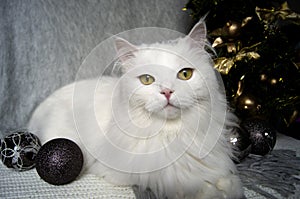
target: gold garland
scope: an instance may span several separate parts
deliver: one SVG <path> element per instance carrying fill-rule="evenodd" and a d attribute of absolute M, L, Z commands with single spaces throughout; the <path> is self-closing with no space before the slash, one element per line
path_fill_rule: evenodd
<path fill-rule="evenodd" d="M 295 24 L 300 25 L 300 15 L 294 12 L 288 7 L 288 3 L 286 2 L 285 2 L 277 9 L 274 8 L 270 9 L 265 9 L 257 7 L 256 7 L 255 11 L 260 20 L 264 22 L 266 24 L 271 22 L 279 18 L 284 20 L 288 19 L 294 22 Z"/>
<path fill-rule="evenodd" d="M 214 67 L 222 74 L 223 74 L 227 75 L 232 67 L 234 66 L 236 61 L 240 61 L 244 59 L 249 59 L 247 60 L 255 59 L 259 59 L 260 57 L 260 55 L 256 52 L 251 49 L 255 48 L 262 43 L 260 42 L 249 47 L 245 47 L 240 50 L 235 56 L 229 58 L 225 57 L 221 57 L 214 59 L 215 66 Z"/>

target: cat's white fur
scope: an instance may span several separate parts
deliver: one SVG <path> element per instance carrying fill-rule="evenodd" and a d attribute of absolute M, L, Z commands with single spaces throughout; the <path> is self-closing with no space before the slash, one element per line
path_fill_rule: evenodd
<path fill-rule="evenodd" d="M 194 27 L 187 37 L 168 42 L 147 45 L 135 46 L 122 39 L 116 39 L 116 47 L 120 60 L 123 73 L 122 77 L 103 77 L 93 80 L 85 80 L 68 85 L 58 90 L 37 107 L 27 127 L 36 134 L 43 143 L 54 138 L 64 137 L 75 141 L 81 148 L 84 154 L 84 171 L 99 175 L 111 182 L 123 185 L 138 185 L 142 188 L 150 188 L 158 197 L 179 198 L 243 198 L 243 191 L 240 180 L 236 173 L 235 166 L 231 160 L 232 152 L 225 134 L 236 124 L 234 115 L 226 111 L 226 101 L 216 77 L 210 56 L 204 49 L 206 33 L 205 24 L 200 20 Z M 190 80 L 182 80 L 177 77 L 178 71 L 184 68 L 193 68 L 194 72 Z M 138 77 L 144 74 L 150 74 L 156 79 L 151 85 L 143 85 Z M 168 106 L 168 100 L 162 92 L 163 89 L 173 90 L 169 102 L 173 106 Z"/>

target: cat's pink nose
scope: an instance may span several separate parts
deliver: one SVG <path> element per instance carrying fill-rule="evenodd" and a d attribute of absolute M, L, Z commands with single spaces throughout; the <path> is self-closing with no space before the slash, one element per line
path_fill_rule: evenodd
<path fill-rule="evenodd" d="M 166 88 L 164 89 L 160 92 L 161 94 L 166 95 L 164 96 L 168 99 L 166 100 L 169 100 L 171 95 L 174 91 L 170 89 Z"/>

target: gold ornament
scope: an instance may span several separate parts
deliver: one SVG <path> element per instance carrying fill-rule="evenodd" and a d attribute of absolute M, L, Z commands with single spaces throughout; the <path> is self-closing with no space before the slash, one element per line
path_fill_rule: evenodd
<path fill-rule="evenodd" d="M 241 24 L 237 22 L 229 21 L 231 22 L 227 22 L 226 25 L 226 29 L 228 36 L 232 38 L 236 37 L 240 34 Z"/>
<path fill-rule="evenodd" d="M 234 44 L 236 43 L 227 43 L 227 49 L 228 53 L 236 53 L 237 49 L 236 45 Z"/>
<path fill-rule="evenodd" d="M 276 85 L 277 83 L 277 79 L 276 78 L 272 78 L 270 81 L 271 86 L 272 85 Z"/>
<path fill-rule="evenodd" d="M 243 19 L 242 22 L 230 21 L 226 22 L 226 23 L 222 28 L 218 28 L 212 31 L 212 32 L 208 34 L 213 37 L 214 37 L 233 38 L 239 35 L 240 33 L 241 28 L 248 24 L 249 21 L 252 20 L 252 17 L 247 17 Z"/>
<path fill-rule="evenodd" d="M 226 22 L 226 23 L 222 28 L 218 28 L 212 31 L 212 32 L 208 34 L 213 37 L 220 37 L 227 38 L 231 39 L 237 37 L 240 33 L 241 28 L 248 24 L 249 21 L 252 20 L 252 17 L 247 17 L 243 19 L 242 22 L 230 21 Z"/>
<path fill-rule="evenodd" d="M 267 75 L 265 74 L 261 74 L 260 77 L 261 82 L 262 81 L 266 81 L 267 79 Z"/>
<path fill-rule="evenodd" d="M 255 115 L 260 112 L 261 106 L 255 97 L 248 93 L 243 93 L 242 95 L 237 98 L 236 102 L 236 106 L 238 110 L 243 111 L 243 110 L 248 112 L 254 115 Z"/>
<path fill-rule="evenodd" d="M 238 87 L 236 93 L 231 97 L 233 97 L 233 101 L 238 110 L 242 111 L 248 111 L 248 112 L 253 114 L 258 113 L 261 107 L 256 98 L 249 93 L 246 92 L 245 94 L 244 89 L 244 81 L 245 75 L 242 75 L 238 83 Z"/>

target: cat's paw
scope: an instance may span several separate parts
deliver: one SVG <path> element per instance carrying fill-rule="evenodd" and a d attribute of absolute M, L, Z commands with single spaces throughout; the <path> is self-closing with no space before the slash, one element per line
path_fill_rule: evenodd
<path fill-rule="evenodd" d="M 217 184 L 214 184 L 207 182 L 202 185 L 201 190 L 200 190 L 195 198 L 198 199 L 240 199 L 244 198 L 243 188 L 242 187 L 241 182 L 238 176 L 234 175 L 228 175 L 230 176 L 220 178 L 216 183 Z"/>
<path fill-rule="evenodd" d="M 216 186 L 208 182 L 204 183 L 201 187 L 201 189 L 197 194 L 195 198 L 196 199 L 216 199 L 223 198 L 222 193 L 221 191 L 216 188 Z"/>
<path fill-rule="evenodd" d="M 222 191 L 223 198 L 238 199 L 243 198 L 244 194 L 243 191 L 242 184 L 239 177 L 236 175 L 230 174 L 229 176 L 223 177 L 218 180 L 216 184 L 216 188 L 221 191 Z"/>

